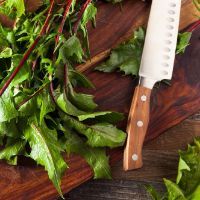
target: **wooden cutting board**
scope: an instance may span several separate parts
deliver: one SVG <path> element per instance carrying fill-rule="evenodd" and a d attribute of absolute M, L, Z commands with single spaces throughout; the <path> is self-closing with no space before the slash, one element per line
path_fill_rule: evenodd
<path fill-rule="evenodd" d="M 175 64 L 175 69 L 171 87 L 162 84 L 159 88 L 155 89 L 152 95 L 151 116 L 150 124 L 146 141 L 157 136 L 167 129 L 175 125 L 192 114 L 200 109 L 200 83 L 199 79 L 200 75 L 199 61 L 200 55 L 200 43 L 199 39 L 200 33 L 200 29 L 194 32 L 191 42 L 191 46 L 187 50 L 184 55 L 177 56 Z M 106 3 L 100 3 L 97 19 L 97 27 L 94 31 L 90 28 L 90 40 L 92 55 L 96 58 L 91 60 L 95 62 L 108 54 L 110 48 L 121 41 L 128 37 L 138 25 L 145 24 L 148 16 L 149 8 L 149 4 L 142 3 L 140 0 L 126 0 L 123 4 L 122 9 L 118 6 L 113 6 Z M 35 199 L 44 200 L 56 199 L 57 193 L 43 168 L 36 165 L 26 160 L 22 160 L 19 166 L 9 166 L 3 162 L 0 162 L 0 199 L 7 200 L 31 200 Z M 111 110 L 123 112 L 127 116 L 134 88 L 137 81 L 130 77 L 125 77 L 119 73 L 105 74 L 93 71 L 91 64 L 77 68 L 83 72 L 93 81 L 96 86 L 96 90 L 91 92 L 96 95 L 96 100 L 100 106 L 99 109 L 104 110 Z M 63 178 L 62 185 L 63 192 L 66 192 L 79 185 L 92 177 L 92 171 L 80 156 L 72 156 L 67 159 L 70 167 Z M 187 26 L 195 20 L 194 11 L 191 0 L 184 0 L 183 5 L 181 24 L 181 29 Z M 118 149 L 110 152 L 111 164 L 122 158 L 122 150 Z M 126 119 L 120 126 L 125 129 Z"/>

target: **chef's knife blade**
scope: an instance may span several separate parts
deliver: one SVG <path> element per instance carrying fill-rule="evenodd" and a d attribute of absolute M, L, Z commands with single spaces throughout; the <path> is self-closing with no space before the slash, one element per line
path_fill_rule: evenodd
<path fill-rule="evenodd" d="M 128 135 L 127 142 L 124 153 L 124 170 L 129 170 L 139 168 L 142 166 L 142 148 L 149 121 L 149 111 L 150 97 L 151 91 L 155 83 L 164 79 L 171 79 L 173 70 L 176 47 L 177 41 L 179 22 L 180 16 L 181 0 L 153 0 L 152 2 L 150 14 L 147 29 L 145 41 L 139 73 L 140 77 L 140 81 L 138 86 L 136 87 L 129 115 L 127 127 L 127 131 Z"/>

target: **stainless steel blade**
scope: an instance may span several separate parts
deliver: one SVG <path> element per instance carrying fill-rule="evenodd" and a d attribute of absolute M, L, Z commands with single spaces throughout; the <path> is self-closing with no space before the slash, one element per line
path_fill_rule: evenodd
<path fill-rule="evenodd" d="M 178 32 L 180 13 L 181 4 L 181 0 L 153 0 L 152 3 L 151 10 L 148 23 L 147 30 L 143 52 L 141 64 L 139 74 L 141 77 L 141 85 L 151 89 L 156 82 L 165 79 L 171 79 L 173 70 L 175 54 Z"/>

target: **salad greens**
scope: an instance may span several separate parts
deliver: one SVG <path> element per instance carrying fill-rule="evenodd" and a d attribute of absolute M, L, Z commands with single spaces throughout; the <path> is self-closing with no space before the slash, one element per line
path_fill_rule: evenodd
<path fill-rule="evenodd" d="M 175 183 L 167 179 L 164 179 L 164 183 L 167 190 L 167 191 L 161 198 L 161 196 L 152 186 L 148 186 L 147 189 L 151 196 L 153 200 L 198 200 L 200 196 L 200 138 L 196 138 L 193 145 L 188 145 L 188 149 L 185 151 L 180 151 L 179 154 L 180 156 L 179 161 L 177 178 Z"/>
<path fill-rule="evenodd" d="M 57 190 L 62 197 L 62 192 L 60 186 L 61 179 L 68 166 L 64 158 L 63 154 L 77 153 L 83 157 L 93 169 L 95 178 L 111 178 L 109 160 L 106 154 L 105 147 L 113 148 L 123 145 L 127 135 L 122 131 L 116 128 L 115 123 L 123 119 L 123 115 L 119 113 L 108 111 L 100 112 L 95 111 L 97 106 L 92 95 L 75 91 L 77 86 L 88 88 L 94 88 L 94 85 L 82 74 L 76 71 L 74 67 L 77 63 L 81 63 L 90 56 L 89 51 L 88 34 L 86 26 L 90 20 L 95 26 L 95 18 L 97 11 L 95 4 L 92 0 L 88 0 L 84 2 L 74 0 L 64 1 L 44 0 L 41 6 L 33 13 L 27 11 L 23 0 L 8 0 L 1 2 L 0 13 L 5 16 L 10 20 L 14 20 L 13 27 L 7 27 L 0 23 L 0 61 L 1 65 L 0 74 L 0 142 L 1 146 L 0 155 L 0 159 L 6 160 L 9 164 L 16 165 L 21 155 L 31 158 L 44 167 Z"/>

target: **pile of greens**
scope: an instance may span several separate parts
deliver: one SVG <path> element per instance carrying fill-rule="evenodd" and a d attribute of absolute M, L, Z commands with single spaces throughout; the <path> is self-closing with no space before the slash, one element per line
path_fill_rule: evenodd
<path fill-rule="evenodd" d="M 152 186 L 148 186 L 147 189 L 151 196 L 153 200 L 199 200 L 200 198 L 200 138 L 196 138 L 193 145 L 189 145 L 187 150 L 185 151 L 180 151 L 180 156 L 178 168 L 178 173 L 177 178 L 175 183 L 167 179 L 164 179 L 165 186 L 167 190 L 167 191 L 162 197 Z"/>
<path fill-rule="evenodd" d="M 68 166 L 63 157 L 63 153 L 76 153 L 85 158 L 85 159 L 93 169 L 95 178 L 111 178 L 110 169 L 107 156 L 105 151 L 105 147 L 113 148 L 123 145 L 127 135 L 122 131 L 116 128 L 114 124 L 123 119 L 123 115 L 115 112 L 96 112 L 97 105 L 94 101 L 92 95 L 76 92 L 75 88 L 79 86 L 87 88 L 94 88 L 94 85 L 82 74 L 75 70 L 74 66 L 78 63 L 81 63 L 89 57 L 88 33 L 85 25 L 90 21 L 95 25 L 95 17 L 97 10 L 95 3 L 91 0 L 83 1 L 70 0 L 66 1 L 44 0 L 41 7 L 34 13 L 26 12 L 24 0 L 7 0 L 0 4 L 0 13 L 12 20 L 14 20 L 13 27 L 7 27 L 0 24 L 0 62 L 1 66 L 0 71 L 0 142 L 1 146 L 0 155 L 0 159 L 6 160 L 9 164 L 16 165 L 18 160 L 19 156 L 25 156 L 31 158 L 44 167 L 58 192 L 62 197 L 62 192 L 60 186 L 61 178 Z"/>

